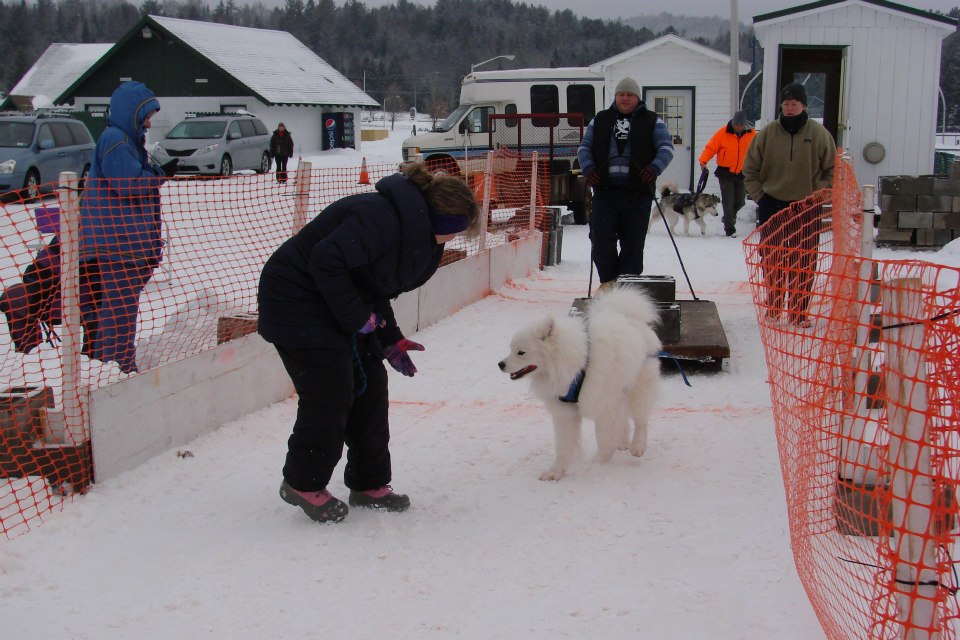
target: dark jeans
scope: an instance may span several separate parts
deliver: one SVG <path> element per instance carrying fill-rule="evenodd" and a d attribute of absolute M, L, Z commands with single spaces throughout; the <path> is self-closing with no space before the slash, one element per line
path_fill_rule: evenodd
<path fill-rule="evenodd" d="M 287 167 L 288 157 L 279 155 L 274 157 L 277 173 L 276 178 L 278 182 L 283 183 L 287 182 Z"/>
<path fill-rule="evenodd" d="M 801 211 L 792 211 L 791 202 L 780 201 L 765 195 L 758 203 L 757 215 L 761 238 L 760 246 L 761 264 L 767 289 L 767 315 L 778 315 L 781 310 L 788 311 L 791 322 L 802 322 L 806 320 L 814 281 L 819 237 L 820 207 L 815 207 Z M 784 209 L 789 210 L 778 216 L 774 215 Z"/>
<path fill-rule="evenodd" d="M 651 194 L 625 190 L 605 189 L 595 192 L 592 202 L 592 210 L 589 222 L 592 256 L 601 283 L 615 280 L 619 275 L 632 274 L 640 275 L 643 271 L 643 254 L 653 198 Z"/>
<path fill-rule="evenodd" d="M 94 259 L 83 262 L 80 271 L 80 282 L 79 303 L 84 334 L 83 353 L 91 358 L 107 362 L 117 362 L 124 373 L 133 373 L 138 371 L 136 360 L 136 328 L 140 295 L 152 275 L 154 267 L 102 259 Z"/>
<path fill-rule="evenodd" d="M 740 208 L 744 207 L 746 194 L 745 184 L 741 176 L 724 176 L 718 178 L 720 185 L 721 199 L 723 211 L 722 219 L 726 235 L 732 235 L 736 230 L 736 215 Z"/>
<path fill-rule="evenodd" d="M 358 336 L 357 345 L 367 389 L 360 395 L 355 396 L 360 373 L 355 367 L 353 354 L 349 350 L 298 348 L 275 346 L 299 396 L 297 417 L 288 444 L 283 476 L 289 485 L 300 491 L 319 491 L 326 488 L 342 456 L 344 444 L 348 448 L 344 479 L 347 488 L 359 491 L 374 489 L 389 484 L 391 477 L 391 460 L 389 450 L 388 396 L 387 375 L 382 359 L 382 352 L 375 338 Z"/>

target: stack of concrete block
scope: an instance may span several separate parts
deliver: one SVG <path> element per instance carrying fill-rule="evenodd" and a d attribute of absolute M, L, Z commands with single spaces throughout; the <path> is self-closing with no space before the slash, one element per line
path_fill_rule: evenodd
<path fill-rule="evenodd" d="M 889 176 L 880 178 L 880 216 L 877 243 L 882 244 L 936 248 L 941 247 L 960 236 L 960 176 L 951 174 L 951 176 Z"/>

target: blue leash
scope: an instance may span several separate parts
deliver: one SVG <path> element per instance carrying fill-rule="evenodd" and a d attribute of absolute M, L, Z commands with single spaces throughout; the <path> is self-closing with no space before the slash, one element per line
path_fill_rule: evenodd
<path fill-rule="evenodd" d="M 355 333 L 350 335 L 350 344 L 354 365 L 359 379 L 354 392 L 355 397 L 361 396 L 365 391 L 367 387 L 367 377 L 362 365 L 357 346 L 356 337 Z"/>
<path fill-rule="evenodd" d="M 672 360 L 677 367 L 682 377 L 684 382 L 688 387 L 692 387 L 678 359 L 674 356 L 668 352 L 662 350 L 657 354 L 659 358 L 660 357 L 666 357 Z"/>

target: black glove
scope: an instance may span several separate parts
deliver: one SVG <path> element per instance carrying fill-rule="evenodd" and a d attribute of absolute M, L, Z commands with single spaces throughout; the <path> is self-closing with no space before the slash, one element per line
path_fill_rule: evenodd
<path fill-rule="evenodd" d="M 595 187 L 599 185 L 601 181 L 601 177 L 598 171 L 594 169 L 590 171 L 587 175 L 587 182 L 590 186 Z"/>
<path fill-rule="evenodd" d="M 161 166 L 161 169 L 168 178 L 176 174 L 179 162 L 179 158 L 174 158 Z"/>
<path fill-rule="evenodd" d="M 648 165 L 640 170 L 639 175 L 640 180 L 645 183 L 655 182 L 658 175 L 656 171 L 652 165 Z"/>

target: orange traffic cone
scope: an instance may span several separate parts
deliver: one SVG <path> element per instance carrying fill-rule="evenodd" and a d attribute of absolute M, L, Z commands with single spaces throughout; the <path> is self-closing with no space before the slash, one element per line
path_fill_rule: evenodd
<path fill-rule="evenodd" d="M 363 157 L 362 164 L 358 184 L 362 184 L 369 185 L 370 181 L 367 169 L 366 157 Z"/>

